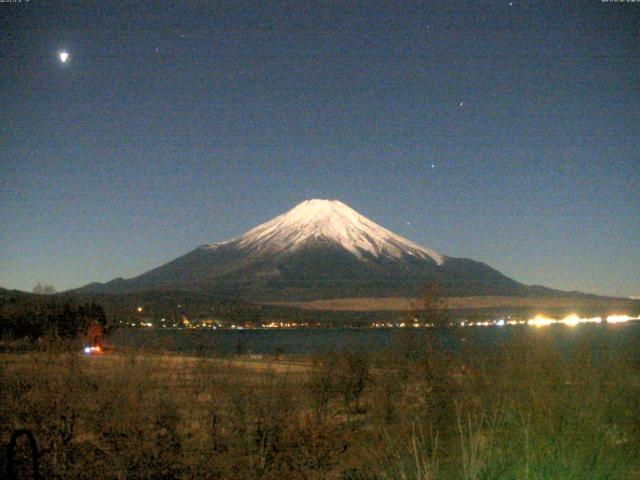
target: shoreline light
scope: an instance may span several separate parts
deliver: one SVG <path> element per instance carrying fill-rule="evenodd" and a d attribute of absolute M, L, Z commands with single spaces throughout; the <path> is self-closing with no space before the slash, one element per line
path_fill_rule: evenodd
<path fill-rule="evenodd" d="M 640 316 L 636 317 L 631 317 L 627 315 L 611 315 L 606 318 L 607 323 L 615 324 L 618 323 L 622 323 L 634 320 L 640 320 Z"/>
<path fill-rule="evenodd" d="M 551 325 L 558 322 L 557 321 L 557 320 L 546 317 L 542 315 L 536 315 L 533 319 L 529 319 L 526 324 L 537 327 L 541 327 Z"/>

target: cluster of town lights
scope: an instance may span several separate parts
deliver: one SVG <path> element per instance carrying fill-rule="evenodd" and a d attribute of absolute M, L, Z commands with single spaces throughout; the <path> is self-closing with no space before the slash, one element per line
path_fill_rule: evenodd
<path fill-rule="evenodd" d="M 632 317 L 628 315 L 612 315 L 608 316 L 604 319 L 601 317 L 580 317 L 575 314 L 571 314 L 559 320 L 541 315 L 537 315 L 533 318 L 526 320 L 511 319 L 511 316 L 507 319 L 476 321 L 461 320 L 458 325 L 462 327 L 494 326 L 517 325 L 527 325 L 537 327 L 543 327 L 553 325 L 564 325 L 573 327 L 579 324 L 599 324 L 605 322 L 609 324 L 623 323 L 636 320 L 640 320 L 640 316 L 636 317 Z M 390 322 L 376 322 L 371 325 L 375 328 L 399 328 L 412 327 L 416 328 L 425 327 L 433 327 L 432 323 L 421 323 L 414 321 L 413 323 L 407 322 L 394 323 Z M 456 324 L 449 324 L 452 326 Z"/>
<path fill-rule="evenodd" d="M 580 317 L 575 314 L 571 314 L 559 319 L 555 319 L 541 315 L 537 315 L 533 318 L 526 320 L 518 320 L 509 318 L 508 320 L 502 319 L 490 321 L 482 321 L 474 322 L 462 321 L 459 325 L 464 327 L 469 326 L 493 326 L 516 325 L 527 325 L 537 327 L 543 327 L 553 325 L 564 325 L 573 327 L 579 324 L 599 324 L 605 321 L 609 324 L 623 323 L 636 320 L 640 320 L 640 316 L 636 317 L 632 317 L 628 315 L 612 315 L 608 316 L 604 319 L 601 317 Z"/>
<path fill-rule="evenodd" d="M 603 322 L 603 318 L 601 317 L 582 318 L 575 314 L 571 314 L 561 319 L 556 319 L 550 318 L 540 315 L 526 321 L 526 324 L 538 327 L 542 327 L 550 325 L 559 324 L 570 326 L 575 326 L 582 323 L 594 323 L 598 324 Z M 634 320 L 640 320 L 640 317 L 633 317 L 626 315 L 611 315 L 606 317 L 607 324 L 622 323 Z"/>
<path fill-rule="evenodd" d="M 593 317 L 581 317 L 576 314 L 571 314 L 559 319 L 553 318 L 540 314 L 530 319 L 513 319 L 509 317 L 497 319 L 476 321 L 462 320 L 456 323 L 449 323 L 450 326 L 471 327 L 517 325 L 527 325 L 537 327 L 543 327 L 553 325 L 564 325 L 573 327 L 579 324 L 599 324 L 603 323 L 614 324 L 640 320 L 640 316 L 633 317 L 625 314 L 610 315 L 604 318 L 599 316 Z M 240 330 L 258 328 L 272 329 L 285 328 L 303 328 L 313 326 L 324 326 L 320 323 L 310 324 L 306 322 L 284 321 L 272 321 L 258 325 L 260 326 L 238 324 L 224 325 L 212 319 L 191 322 L 184 315 L 181 320 L 168 323 L 166 318 L 162 318 L 159 326 L 148 321 L 130 322 L 119 321 L 121 324 L 151 328 L 158 326 L 165 328 L 207 328 L 212 329 L 227 328 Z M 417 318 L 412 321 L 380 322 L 374 322 L 369 325 L 373 328 L 427 328 L 435 326 L 429 322 L 420 322 Z M 85 347 L 85 353 L 101 353 L 100 347 Z M 145 309 L 139 305 L 136 309 L 138 313 L 142 313 Z"/>

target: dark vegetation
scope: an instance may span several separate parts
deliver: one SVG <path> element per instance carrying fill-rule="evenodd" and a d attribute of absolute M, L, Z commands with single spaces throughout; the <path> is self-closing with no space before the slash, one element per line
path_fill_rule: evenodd
<path fill-rule="evenodd" d="M 30 313 L 40 305 L 53 302 L 57 304 L 68 302 L 75 305 L 95 304 L 101 307 L 112 325 L 123 325 L 129 322 L 149 322 L 160 327 L 162 317 L 169 323 L 180 322 L 184 316 L 196 324 L 203 320 L 212 320 L 223 325 L 239 324 L 256 327 L 274 321 L 284 321 L 313 326 L 338 327 L 345 326 L 369 326 L 374 322 L 401 322 L 407 320 L 407 312 L 390 310 L 350 311 L 337 311 L 307 310 L 290 306 L 254 304 L 229 296 L 222 296 L 181 291 L 162 291 L 156 290 L 125 294 L 91 294 L 63 293 L 52 295 L 35 295 L 23 292 L 0 289 L 0 319 L 15 315 L 18 308 Z M 447 313 L 450 319 L 485 320 L 510 316 L 527 319 L 539 314 L 560 318 L 572 313 L 585 317 L 600 316 L 623 312 L 637 315 L 640 311 L 640 301 L 628 300 L 628 304 L 616 303 L 603 299 L 592 306 L 557 308 L 541 305 L 537 307 L 509 307 L 449 309 Z M 137 306 L 144 306 L 144 311 L 141 315 L 137 310 Z"/>
<path fill-rule="evenodd" d="M 320 352 L 305 359 L 284 357 L 255 360 L 242 356 L 208 356 L 190 357 L 123 349 L 99 357 L 84 356 L 70 346 L 89 323 L 106 321 L 99 307 L 50 300 L 32 307 L 30 318 L 2 306 L 3 332 L 15 339 L 18 320 L 29 326 L 26 336 L 68 338 L 67 349 L 42 341 L 27 353 L 0 353 L 0 472 L 5 473 L 9 438 L 19 428 L 32 432 L 38 445 L 40 478 L 259 479 L 573 479 L 637 479 L 640 474 L 640 339 L 631 337 L 635 326 L 580 326 L 570 331 L 572 342 L 560 345 L 553 329 L 511 328 L 509 339 L 493 349 L 480 348 L 464 330 L 453 331 L 460 349 L 438 342 L 438 335 L 417 335 L 413 330 L 398 332 L 394 346 L 386 351 L 345 350 Z M 446 316 L 435 291 L 426 295 L 420 315 L 434 323 Z M 17 478 L 30 478 L 30 453 L 24 438 L 15 446 Z"/>
<path fill-rule="evenodd" d="M 89 333 L 99 329 L 101 333 L 107 333 L 112 326 L 108 322 L 103 308 L 94 302 L 78 303 L 71 298 L 47 295 L 14 294 L 0 297 L 0 348 L 12 349 L 21 348 L 31 349 L 39 345 L 45 345 L 49 349 L 51 342 L 75 344 Z"/>
<path fill-rule="evenodd" d="M 0 465 L 6 464 L 6 446 L 12 432 L 23 427 L 34 433 L 40 452 L 39 468 L 44 478 L 213 478 L 274 479 L 323 478 L 350 479 L 635 479 L 640 469 L 640 417 L 636 403 L 640 395 L 640 368 L 637 345 L 622 347 L 606 340 L 608 327 L 583 333 L 569 351 L 559 351 L 548 332 L 521 328 L 507 345 L 493 352 L 477 351 L 471 344 L 466 351 L 452 352 L 437 343 L 402 334 L 390 352 L 328 352 L 315 355 L 307 366 L 289 367 L 286 362 L 157 355 L 123 352 L 94 358 L 82 357 L 75 352 L 43 351 L 27 354 L 3 354 L 0 358 Z M 24 442 L 18 444 L 16 462 L 23 479 L 29 476 L 28 450 Z"/>

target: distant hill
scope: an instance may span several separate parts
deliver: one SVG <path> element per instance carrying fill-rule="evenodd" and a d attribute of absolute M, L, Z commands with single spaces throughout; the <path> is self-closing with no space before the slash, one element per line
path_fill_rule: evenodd
<path fill-rule="evenodd" d="M 103 307 L 109 321 L 116 326 L 121 323 L 152 321 L 159 326 L 163 317 L 166 325 L 180 324 L 184 317 L 192 321 L 211 320 L 228 325 L 233 323 L 258 325 L 272 321 L 283 321 L 306 322 L 312 325 L 368 325 L 374 321 L 388 321 L 407 320 L 407 311 L 420 306 L 420 299 L 399 297 L 347 298 L 306 301 L 279 301 L 271 303 L 254 303 L 232 298 L 223 298 L 216 294 L 203 294 L 183 291 L 155 290 L 118 294 L 101 294 L 68 292 L 51 295 L 41 295 L 0 288 L 0 319 L 13 316 L 19 311 L 31 311 L 51 304 L 70 301 L 80 305 L 94 302 Z M 540 313 L 558 317 L 571 313 L 576 313 L 582 316 L 603 316 L 614 313 L 640 314 L 640 300 L 591 296 L 545 297 L 541 296 L 519 297 L 512 296 L 448 297 L 445 301 L 453 318 L 496 318 L 509 315 L 521 316 L 527 318 Z"/>

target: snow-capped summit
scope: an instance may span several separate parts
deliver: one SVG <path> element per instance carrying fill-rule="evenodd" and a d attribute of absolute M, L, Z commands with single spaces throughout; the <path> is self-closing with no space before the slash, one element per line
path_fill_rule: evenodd
<path fill-rule="evenodd" d="M 526 294 L 527 288 L 481 262 L 442 255 L 395 234 L 361 215 L 340 201 L 313 199 L 302 202 L 290 210 L 228 241 L 203 246 L 134 278 L 87 286 L 79 291 L 86 293 L 127 293 L 147 291 L 174 291 L 221 295 L 253 301 L 294 300 L 359 297 L 420 296 L 427 284 L 435 283 L 442 286 L 445 294 L 453 296 L 504 295 Z"/>
<path fill-rule="evenodd" d="M 240 248 L 262 253 L 281 253 L 293 251 L 318 241 L 327 242 L 343 248 L 359 258 L 363 258 L 368 254 L 375 257 L 384 256 L 396 258 L 409 255 L 422 259 L 430 258 L 438 265 L 444 264 L 445 259 L 443 255 L 412 242 L 384 228 L 363 216 L 345 204 L 337 200 L 310 199 L 299 204 L 287 212 L 252 229 L 243 235 L 227 242 L 211 245 L 210 248 L 217 248 L 223 245 L 234 245 Z"/>

